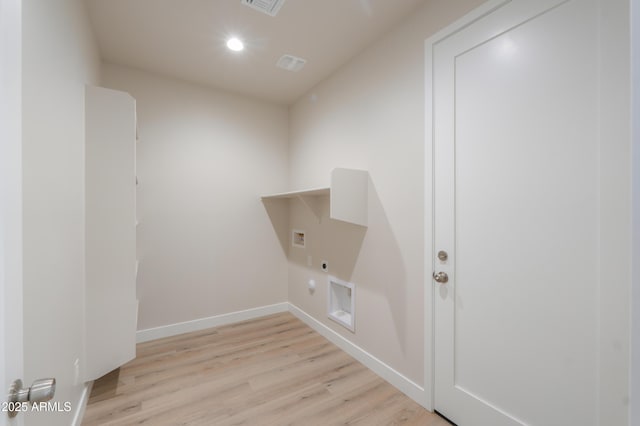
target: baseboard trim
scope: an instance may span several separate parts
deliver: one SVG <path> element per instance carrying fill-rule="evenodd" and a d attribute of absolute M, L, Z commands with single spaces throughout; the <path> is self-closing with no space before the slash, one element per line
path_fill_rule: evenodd
<path fill-rule="evenodd" d="M 93 381 L 86 383 L 83 390 L 77 405 L 75 413 L 73 417 L 72 426 L 81 426 L 82 420 L 83 420 L 87 405 L 91 392 L 93 385 Z"/>
<path fill-rule="evenodd" d="M 363 364 L 382 378 L 402 392 L 417 403 L 426 408 L 425 391 L 423 387 L 417 384 L 374 356 L 345 338 L 308 314 L 293 304 L 288 303 L 289 311 L 294 315 L 337 346 Z"/>
<path fill-rule="evenodd" d="M 286 312 L 290 309 L 287 302 L 275 304 L 246 310 L 245 310 L 189 321 L 158 327 L 136 331 L 136 342 L 140 343 L 181 334 L 234 323 L 277 313 Z"/>

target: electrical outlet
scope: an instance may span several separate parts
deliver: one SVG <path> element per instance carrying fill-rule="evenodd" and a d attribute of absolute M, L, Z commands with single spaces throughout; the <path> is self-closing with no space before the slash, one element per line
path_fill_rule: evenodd
<path fill-rule="evenodd" d="M 322 261 L 321 262 L 321 267 L 322 271 L 327 272 L 328 272 L 328 262 L 324 260 Z"/>

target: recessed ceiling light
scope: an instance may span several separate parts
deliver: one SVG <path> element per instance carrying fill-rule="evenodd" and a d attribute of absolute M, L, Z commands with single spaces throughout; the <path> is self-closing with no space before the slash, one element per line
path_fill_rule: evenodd
<path fill-rule="evenodd" d="M 241 51 L 244 49 L 244 43 L 239 39 L 235 37 L 232 37 L 227 40 L 226 44 L 229 49 L 236 52 Z"/>

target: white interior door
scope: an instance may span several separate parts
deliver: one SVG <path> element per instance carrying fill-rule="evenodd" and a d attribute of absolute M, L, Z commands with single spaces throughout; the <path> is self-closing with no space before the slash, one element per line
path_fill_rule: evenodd
<path fill-rule="evenodd" d="M 21 43 L 21 2 L 13 0 L 0 0 L 0 198 L 0 384 L 3 390 L 0 404 L 5 403 L 6 391 L 13 380 L 23 377 L 22 334 L 22 268 L 21 171 Z M 6 406 L 0 405 L 0 426 L 22 424 L 22 415 L 10 421 L 6 412 Z"/>
<path fill-rule="evenodd" d="M 434 271 L 448 274 L 448 283 L 435 283 L 435 409 L 461 426 L 538 425 L 592 425 L 596 423 L 597 389 L 598 193 L 597 3 L 593 0 L 515 0 L 490 2 L 474 21 L 432 45 L 429 51 L 432 72 L 434 161 L 434 253 L 446 251 L 448 260 L 434 259 Z"/>

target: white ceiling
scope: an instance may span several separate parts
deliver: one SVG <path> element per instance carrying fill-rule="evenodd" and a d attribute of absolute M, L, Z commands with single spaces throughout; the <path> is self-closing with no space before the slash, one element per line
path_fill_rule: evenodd
<path fill-rule="evenodd" d="M 405 18 L 427 0 L 286 0 L 277 17 L 272 17 L 241 4 L 241 0 L 86 0 L 104 62 L 125 65 L 280 103 L 291 103 Z M 275 64 L 283 54 L 290 54 L 307 59 L 306 67 L 296 73 L 277 68 Z M 225 45 L 225 39 L 234 34 L 245 41 L 246 49 L 239 53 L 229 51 Z"/>

